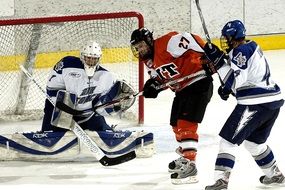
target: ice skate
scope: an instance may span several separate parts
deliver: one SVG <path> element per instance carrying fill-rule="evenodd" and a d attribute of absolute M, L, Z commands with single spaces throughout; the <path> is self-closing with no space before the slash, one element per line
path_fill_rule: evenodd
<path fill-rule="evenodd" d="M 205 190 L 227 190 L 228 184 L 228 182 L 227 181 L 223 179 L 220 179 L 216 181 L 215 184 L 214 184 L 210 186 L 206 186 Z"/>
<path fill-rule="evenodd" d="M 169 172 L 175 172 L 171 174 L 171 182 L 174 184 L 181 184 L 198 183 L 197 172 L 196 164 L 193 162 L 185 158 L 182 157 L 176 160 L 175 160 L 169 164 Z"/>
<path fill-rule="evenodd" d="M 277 166 L 274 169 L 274 175 L 272 177 L 268 177 L 265 175 L 260 177 L 260 179 L 259 179 L 261 183 L 265 185 L 278 184 L 285 184 L 285 178 L 283 174 L 281 172 Z"/>
<path fill-rule="evenodd" d="M 185 158 L 182 156 L 178 158 L 179 159 L 173 160 L 173 161 L 169 163 L 168 170 L 170 173 L 179 172 L 181 167 L 187 163 L 188 161 L 189 163 L 189 160 Z"/>

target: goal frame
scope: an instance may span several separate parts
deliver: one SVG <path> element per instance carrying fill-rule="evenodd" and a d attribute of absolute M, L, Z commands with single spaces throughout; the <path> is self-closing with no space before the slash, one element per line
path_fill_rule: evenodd
<path fill-rule="evenodd" d="M 31 18 L 26 18 L 8 19 L 0 20 L 0 26 L 13 25 L 38 24 L 42 24 L 51 23 L 64 22 L 78 21 L 91 20 L 102 20 L 107 19 L 126 18 L 130 18 L 132 17 L 137 18 L 138 22 L 138 28 L 144 27 L 144 19 L 142 14 L 138 12 L 132 11 L 128 11 L 130 12 L 124 12 L 104 13 L 86 14 L 82 15 L 78 15 L 58 16 L 45 17 Z M 144 65 L 139 59 L 138 64 L 138 85 L 139 91 L 142 91 L 144 83 Z M 139 96 L 138 99 L 138 123 L 143 125 L 144 121 L 144 100 L 143 96 Z"/>

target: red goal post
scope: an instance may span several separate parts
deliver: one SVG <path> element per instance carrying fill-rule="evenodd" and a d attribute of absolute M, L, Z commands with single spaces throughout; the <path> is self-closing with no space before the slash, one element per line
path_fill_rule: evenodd
<path fill-rule="evenodd" d="M 79 56 L 79 50 L 86 41 L 91 40 L 96 40 L 101 46 L 103 50 L 103 54 L 101 62 L 102 66 L 114 73 L 119 79 L 124 79 L 134 87 L 137 92 L 142 90 L 144 82 L 144 68 L 143 64 L 139 64 L 132 54 L 129 43 L 130 41 L 131 32 L 139 27 L 143 27 L 144 23 L 143 16 L 137 12 L 117 12 L 113 13 L 102 13 L 78 15 L 29 18 L 4 19 L 0 20 L 0 116 L 0 120 L 19 120 L 38 119 L 42 116 L 45 96 L 19 69 L 19 65 L 23 65 L 33 76 L 36 81 L 45 89 L 47 79 L 50 69 L 63 57 L 69 55 Z M 134 105 L 126 115 L 127 118 L 135 119 L 140 124 L 144 122 L 144 102 L 143 97 L 139 97 Z"/>

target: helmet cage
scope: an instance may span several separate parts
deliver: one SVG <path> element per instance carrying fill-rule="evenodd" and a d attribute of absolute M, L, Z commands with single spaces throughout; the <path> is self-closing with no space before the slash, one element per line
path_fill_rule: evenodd
<path fill-rule="evenodd" d="M 221 48 L 224 52 L 229 53 L 229 51 L 233 48 L 233 44 L 231 39 L 233 38 L 225 36 L 222 35 L 220 38 L 220 44 Z"/>
<path fill-rule="evenodd" d="M 94 73 L 99 66 L 100 62 L 100 57 L 101 59 L 102 53 L 101 48 L 98 43 L 94 42 L 89 42 L 86 46 L 85 45 L 81 51 L 80 56 L 80 58 L 81 60 L 84 65 L 84 68 L 88 77 L 92 77 L 94 74 Z"/>

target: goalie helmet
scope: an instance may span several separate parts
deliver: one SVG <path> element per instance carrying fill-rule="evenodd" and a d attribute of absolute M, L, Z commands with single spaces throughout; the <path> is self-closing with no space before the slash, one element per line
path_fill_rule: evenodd
<path fill-rule="evenodd" d="M 223 28 L 221 32 L 222 32 L 221 39 L 220 38 L 221 45 L 221 47 L 224 51 L 229 52 L 232 48 L 233 50 L 233 45 L 235 41 L 244 40 L 244 39 L 246 35 L 246 30 L 243 23 L 239 20 L 232 20 L 234 21 L 229 21 Z"/>
<path fill-rule="evenodd" d="M 141 60 L 145 60 L 152 59 L 153 57 L 153 44 L 154 42 L 153 37 L 153 33 L 151 32 L 146 28 L 139 28 L 141 29 L 137 29 L 132 32 L 131 39 L 130 44 L 131 42 L 131 48 L 134 56 L 141 59 Z"/>
<path fill-rule="evenodd" d="M 80 53 L 80 58 L 84 65 L 84 67 L 85 71 L 88 76 L 88 77 L 92 77 L 94 74 L 99 65 L 101 56 L 102 56 L 102 51 L 100 46 L 97 42 L 93 41 L 90 41 L 83 47 Z"/>

